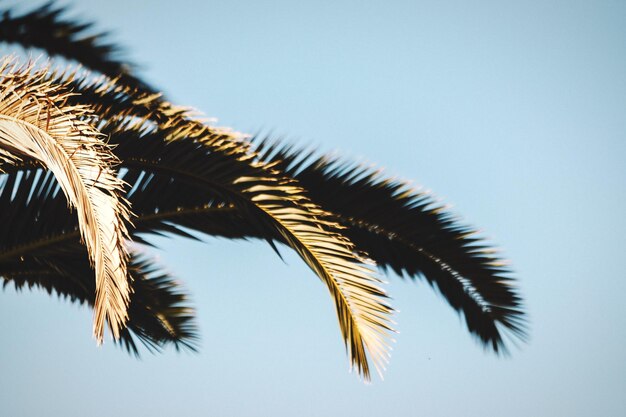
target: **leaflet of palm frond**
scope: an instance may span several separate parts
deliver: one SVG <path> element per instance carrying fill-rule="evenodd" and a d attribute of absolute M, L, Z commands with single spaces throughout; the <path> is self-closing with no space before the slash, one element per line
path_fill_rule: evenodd
<path fill-rule="evenodd" d="M 506 351 L 501 328 L 506 329 L 507 333 L 523 340 L 526 336 L 526 327 L 521 298 L 518 294 L 509 270 L 484 240 L 470 227 L 463 225 L 428 193 L 418 191 L 401 181 L 385 178 L 380 171 L 328 157 L 317 158 L 311 153 L 267 141 L 257 142 L 262 158 L 298 180 L 307 191 L 310 198 L 335 215 L 335 219 L 347 228 L 344 232 L 359 248 L 364 250 L 382 267 L 392 269 L 401 276 L 404 272 L 411 277 L 423 276 L 430 284 L 435 286 L 454 309 L 463 313 L 468 329 L 486 346 L 490 346 L 495 352 Z"/>
<path fill-rule="evenodd" d="M 369 378 L 368 354 L 377 369 L 383 368 L 388 356 L 387 333 L 390 329 L 390 317 L 392 310 L 384 300 L 386 296 L 371 268 L 355 256 L 351 242 L 342 236 L 337 225 L 328 219 L 328 215 L 304 196 L 303 191 L 296 183 L 252 160 L 254 156 L 241 151 L 232 141 L 222 140 L 217 136 L 200 134 L 186 125 L 168 127 L 160 126 L 156 129 L 115 124 L 102 127 L 116 146 L 115 152 L 129 171 L 143 171 L 146 175 L 165 178 L 202 189 L 207 203 L 216 200 L 236 206 L 240 214 L 253 227 L 255 232 L 269 240 L 278 239 L 285 242 L 298 253 L 328 287 L 334 300 L 342 333 L 352 364 L 365 378 Z"/>
<path fill-rule="evenodd" d="M 131 353 L 139 356 L 139 351 L 136 343 L 137 339 L 151 351 L 158 351 L 170 344 L 177 349 L 188 349 L 193 351 L 197 349 L 198 335 L 194 310 L 189 304 L 188 298 L 178 282 L 166 273 L 159 270 L 152 262 L 137 254 L 132 254 L 128 267 L 129 280 L 133 286 L 128 311 L 129 316 L 126 328 L 121 331 L 118 343 Z M 54 293 L 73 302 L 86 303 L 93 308 L 95 300 L 95 281 L 83 246 L 76 239 L 46 246 L 25 254 L 22 261 L 0 262 L 0 272 L 5 288 L 11 281 L 18 290 L 26 286 L 44 289 L 50 294 Z"/>
<path fill-rule="evenodd" d="M 121 54 L 121 48 L 109 42 L 106 33 L 92 33 L 93 23 L 80 23 L 74 20 L 64 18 L 65 8 L 55 6 L 52 1 L 32 11 L 19 15 L 15 15 L 14 11 L 9 9 L 4 11 L 0 20 L 0 42 L 16 44 L 26 48 L 41 48 L 50 56 L 61 56 L 67 59 L 74 60 L 88 68 L 111 77 L 119 79 L 119 83 L 132 87 L 138 87 L 146 91 L 154 91 L 149 85 L 139 78 L 132 74 L 132 66 L 118 58 Z"/>
<path fill-rule="evenodd" d="M 108 320 L 116 339 L 127 318 L 126 310 L 130 289 L 127 281 L 125 240 L 127 233 L 125 225 L 130 212 L 119 194 L 122 190 L 122 182 L 116 177 L 112 167 L 117 161 L 110 149 L 102 140 L 102 135 L 92 126 L 82 120 L 89 116 L 88 109 L 82 106 L 66 106 L 66 93 L 60 93 L 58 87 L 44 80 L 46 69 L 32 72 L 30 68 L 19 68 L 5 60 L 0 66 L 0 153 L 5 163 L 11 163 L 23 157 L 35 159 L 44 167 L 53 172 L 70 206 L 76 209 L 82 238 L 88 250 L 89 258 L 94 266 L 97 287 L 94 321 L 94 334 L 98 341 L 103 339 L 104 321 Z"/>

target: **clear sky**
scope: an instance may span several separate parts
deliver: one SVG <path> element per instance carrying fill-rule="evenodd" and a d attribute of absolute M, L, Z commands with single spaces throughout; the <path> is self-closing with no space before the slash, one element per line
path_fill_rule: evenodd
<path fill-rule="evenodd" d="M 424 283 L 415 284 L 388 276 L 400 332 L 385 379 L 366 386 L 350 372 L 328 291 L 297 257 L 285 250 L 285 265 L 263 241 L 235 242 L 207 237 L 204 244 L 177 239 L 154 240 L 163 249 L 153 254 L 186 285 L 197 308 L 202 341 L 200 354 L 166 352 L 136 360 L 109 342 L 99 349 L 91 336 L 91 311 L 36 291 L 17 293 L 11 287 L 0 293 L 0 416 L 336 416 L 626 416 L 626 281 L 623 258 L 626 245 L 626 1 L 427 2 L 319 1 L 87 1 L 74 2 L 74 15 L 97 21 L 99 28 L 112 30 L 112 39 L 126 46 L 127 57 L 141 65 L 143 75 L 177 103 L 190 105 L 243 132 L 271 131 L 289 140 L 385 167 L 389 175 L 413 180 L 433 192 L 503 249 L 515 270 L 531 321 L 531 340 L 503 360 L 483 351 L 465 330 L 458 316 Z"/>

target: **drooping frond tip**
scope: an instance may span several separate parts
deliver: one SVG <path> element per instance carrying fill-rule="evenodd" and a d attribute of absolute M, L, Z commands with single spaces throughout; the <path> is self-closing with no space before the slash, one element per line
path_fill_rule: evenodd
<path fill-rule="evenodd" d="M 13 163 L 23 159 L 33 159 L 54 174 L 71 207 L 76 209 L 82 239 L 87 247 L 96 277 L 96 297 L 94 311 L 94 334 L 98 342 L 102 342 L 105 321 L 109 322 L 113 335 L 117 339 L 128 318 L 127 309 L 130 290 L 127 277 L 125 240 L 128 234 L 126 224 L 129 220 L 129 211 L 121 195 L 123 184 L 116 176 L 112 166 L 118 162 L 101 135 L 87 120 L 91 115 L 87 106 L 68 105 L 67 100 L 70 95 L 67 86 L 57 85 L 46 79 L 47 69 L 35 70 L 30 66 L 19 66 L 15 60 L 5 58 L 0 64 L 0 156 L 5 163 Z"/>
<path fill-rule="evenodd" d="M 413 278 L 422 277 L 439 291 L 452 308 L 463 315 L 468 329 L 485 346 L 497 353 L 506 351 L 504 337 L 510 337 L 512 342 L 526 339 L 526 319 L 521 298 L 509 271 L 490 246 L 473 228 L 464 225 L 429 193 L 423 192 L 401 180 L 386 178 L 380 169 L 347 162 L 331 156 L 315 156 L 313 151 L 306 152 L 278 142 L 266 139 L 256 141 L 260 155 L 266 161 L 299 181 L 313 200 L 332 213 L 332 218 L 346 228 L 342 232 L 377 262 L 382 268 L 391 269 L 401 276 L 405 274 Z"/>
<path fill-rule="evenodd" d="M 370 360 L 381 377 L 389 358 L 389 334 L 393 332 L 391 316 L 394 310 L 386 303 L 386 292 L 380 287 L 381 281 L 376 278 L 374 269 L 368 264 L 373 262 L 356 256 L 354 245 L 338 231 L 342 228 L 338 224 L 328 219 L 328 214 L 304 197 L 304 191 L 291 180 L 284 179 L 270 188 L 254 185 L 256 179 L 243 177 L 236 182 L 244 184 L 248 182 L 252 185 L 246 191 L 258 193 L 251 199 L 275 221 L 278 231 L 286 243 L 293 248 L 327 286 L 334 301 L 340 328 L 352 366 L 366 381 L 370 379 Z M 285 196 L 289 196 L 286 202 L 280 194 L 278 190 L 283 190 Z"/>
<path fill-rule="evenodd" d="M 384 292 L 380 288 L 374 272 L 357 257 L 349 240 L 341 235 L 342 227 L 328 218 L 328 214 L 305 197 L 303 189 L 292 179 L 258 161 L 248 147 L 241 146 L 229 136 L 223 136 L 203 127 L 193 120 L 179 118 L 170 124 L 154 129 L 123 123 L 109 123 L 102 128 L 117 146 L 115 151 L 131 174 L 136 170 L 150 172 L 155 182 L 164 186 L 159 192 L 165 192 L 174 182 L 193 197 L 194 204 L 205 204 L 217 198 L 237 207 L 246 224 L 257 234 L 269 241 L 277 240 L 293 248 L 328 287 L 334 300 L 342 333 L 352 364 L 365 378 L 369 378 L 368 355 L 377 368 L 383 370 L 388 354 L 387 334 L 390 330 L 391 308 L 386 304 Z"/>

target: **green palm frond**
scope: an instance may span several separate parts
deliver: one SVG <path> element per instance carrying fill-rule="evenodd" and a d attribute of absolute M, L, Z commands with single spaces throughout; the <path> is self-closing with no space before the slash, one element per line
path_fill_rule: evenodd
<path fill-rule="evenodd" d="M 88 68 L 118 80 L 118 83 L 132 87 L 136 87 L 146 91 L 152 91 L 152 88 L 139 78 L 132 74 L 132 66 L 118 58 L 121 54 L 120 48 L 108 41 L 106 33 L 89 33 L 94 23 L 79 23 L 71 19 L 64 19 L 65 8 L 55 6 L 53 2 L 48 2 L 39 8 L 17 16 L 13 10 L 5 10 L 0 19 L 0 42 L 16 44 L 26 48 L 41 48 L 50 56 L 59 56 L 76 61 Z"/>
<path fill-rule="evenodd" d="M 347 228 L 344 232 L 360 249 L 366 251 L 382 268 L 390 268 L 402 276 L 404 272 L 411 277 L 422 277 L 435 286 L 452 307 L 463 314 L 468 328 L 482 343 L 497 352 L 505 349 L 502 330 L 520 339 L 526 338 L 525 321 L 521 298 L 518 294 L 509 270 L 503 261 L 494 255 L 495 251 L 470 227 L 462 224 L 428 193 L 418 191 L 406 183 L 386 178 L 379 171 L 328 157 L 315 158 L 312 154 L 267 141 L 258 141 L 259 150 L 263 158 L 300 182 L 311 198 L 333 214 L 335 220 Z"/>
<path fill-rule="evenodd" d="M 99 131 L 83 120 L 90 115 L 87 107 L 66 105 L 67 93 L 63 93 L 56 85 L 44 80 L 47 70 L 32 71 L 30 67 L 18 68 L 6 59 L 0 66 L 0 154 L 6 163 L 10 164 L 23 158 L 31 158 L 53 172 L 70 205 L 77 210 L 81 236 L 87 247 L 90 259 L 94 265 L 97 291 L 95 305 L 94 334 L 98 342 L 102 340 L 105 321 L 108 321 L 116 339 L 126 320 L 129 291 L 126 272 L 126 259 L 125 240 L 127 236 L 128 209 L 119 195 L 122 190 L 122 184 L 111 167 L 117 160 L 103 141 Z"/>

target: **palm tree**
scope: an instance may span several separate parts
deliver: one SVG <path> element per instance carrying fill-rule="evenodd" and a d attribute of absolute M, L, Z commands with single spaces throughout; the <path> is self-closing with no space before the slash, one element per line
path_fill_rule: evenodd
<path fill-rule="evenodd" d="M 387 179 L 377 171 L 332 158 L 321 157 L 266 138 L 250 138 L 198 122 L 186 108 L 175 106 L 133 73 L 132 66 L 115 58 L 119 48 L 106 43 L 103 35 L 88 35 L 90 25 L 63 19 L 63 10 L 50 4 L 20 16 L 6 10 L 0 23 L 0 41 L 28 48 L 41 48 L 48 54 L 80 63 L 100 76 L 80 71 L 17 64 L 17 59 L 5 59 L 0 69 L 0 159 L 4 173 L 0 193 L 0 222 L 12 225 L 0 232 L 0 273 L 6 285 L 39 287 L 94 307 L 94 336 L 101 342 L 106 321 L 115 341 L 138 355 L 137 339 L 153 351 L 168 345 L 196 350 L 198 333 L 184 291 L 146 257 L 127 249 L 128 240 L 149 244 L 149 235 L 166 233 L 194 239 L 188 230 L 215 236 L 264 239 L 273 247 L 283 244 L 294 250 L 328 287 L 336 308 L 341 331 L 351 363 L 365 379 L 370 379 L 370 361 L 380 372 L 387 361 L 392 310 L 372 264 L 414 280 L 423 278 L 440 292 L 452 308 L 464 316 L 468 330 L 495 353 L 507 351 L 503 338 L 526 339 L 525 315 L 510 272 L 482 238 L 435 202 L 431 195 L 415 190 L 401 181 Z"/>

